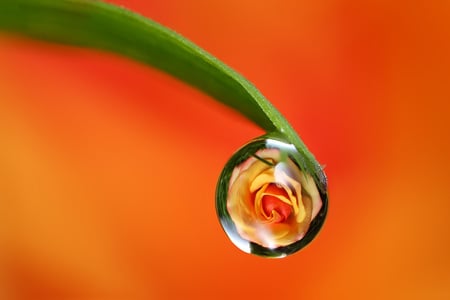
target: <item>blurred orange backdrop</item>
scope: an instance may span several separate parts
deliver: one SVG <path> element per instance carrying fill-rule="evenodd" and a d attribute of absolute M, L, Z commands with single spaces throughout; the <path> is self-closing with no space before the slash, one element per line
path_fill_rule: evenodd
<path fill-rule="evenodd" d="M 329 176 L 330 206 L 328 219 L 317 239 L 300 253 L 278 261 L 243 254 L 228 241 L 216 218 L 214 204 L 215 183 L 225 162 L 237 148 L 263 132 L 254 125 L 195 90 L 155 70 L 112 54 L 39 42 L 0 33 L 0 299 L 245 299 L 450 299 L 450 194 L 449 190 L 450 144 L 450 9 L 449 1 L 276 1 L 136 0 L 112 2 L 128 7 L 183 34 L 243 74 L 258 87 L 289 120 L 321 163 Z"/>

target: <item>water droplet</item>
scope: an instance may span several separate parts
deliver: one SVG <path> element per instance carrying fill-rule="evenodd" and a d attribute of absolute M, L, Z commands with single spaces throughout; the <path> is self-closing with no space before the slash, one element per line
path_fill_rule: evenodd
<path fill-rule="evenodd" d="M 232 242 L 240 249 L 245 252 L 266 257 L 284 257 L 300 250 L 313 240 L 323 225 L 327 211 L 328 200 L 327 195 L 326 178 L 320 165 L 315 166 L 312 173 L 300 169 L 299 165 L 306 165 L 305 160 L 292 144 L 286 142 L 278 136 L 272 135 L 267 135 L 256 139 L 245 145 L 234 154 L 225 166 L 219 179 L 216 195 L 216 208 L 222 227 Z"/>

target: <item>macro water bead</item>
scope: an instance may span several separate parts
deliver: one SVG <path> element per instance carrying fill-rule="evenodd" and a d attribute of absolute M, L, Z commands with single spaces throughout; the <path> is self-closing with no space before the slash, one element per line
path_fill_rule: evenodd
<path fill-rule="evenodd" d="M 216 200 L 217 210 L 222 226 L 229 237 L 237 247 L 246 252 L 269 257 L 282 257 L 295 252 L 302 248 L 312 240 L 322 225 L 327 211 L 326 182 L 319 182 L 320 188 L 312 176 L 301 170 L 296 162 L 302 159 L 294 146 L 276 139 L 259 138 L 238 150 L 226 165 L 219 181 Z"/>

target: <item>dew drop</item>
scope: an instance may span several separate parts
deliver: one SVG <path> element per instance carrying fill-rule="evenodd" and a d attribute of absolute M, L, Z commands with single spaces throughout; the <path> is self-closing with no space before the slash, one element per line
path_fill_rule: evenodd
<path fill-rule="evenodd" d="M 220 176 L 216 192 L 216 209 L 222 227 L 234 245 L 245 252 L 265 257 L 284 257 L 300 250 L 313 240 L 322 226 L 326 217 L 328 202 L 326 177 L 321 167 L 315 164 L 312 173 L 301 169 L 299 165 L 306 166 L 306 160 L 296 149 L 292 144 L 286 142 L 278 135 L 272 134 L 257 138 L 246 144 L 235 153 L 226 164 Z"/>

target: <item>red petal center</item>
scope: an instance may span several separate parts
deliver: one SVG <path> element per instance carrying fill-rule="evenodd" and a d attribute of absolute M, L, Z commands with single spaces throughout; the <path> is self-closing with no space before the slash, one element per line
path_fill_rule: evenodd
<path fill-rule="evenodd" d="M 278 195 L 288 198 L 288 194 L 283 188 L 279 187 L 275 184 L 270 184 L 267 188 L 265 192 L 271 194 L 271 195 L 265 195 L 262 200 L 262 208 L 267 216 L 272 216 L 272 211 L 276 211 L 281 217 L 277 222 L 281 222 L 287 219 L 292 212 L 292 206 L 282 201 L 276 197 L 272 195 Z"/>

